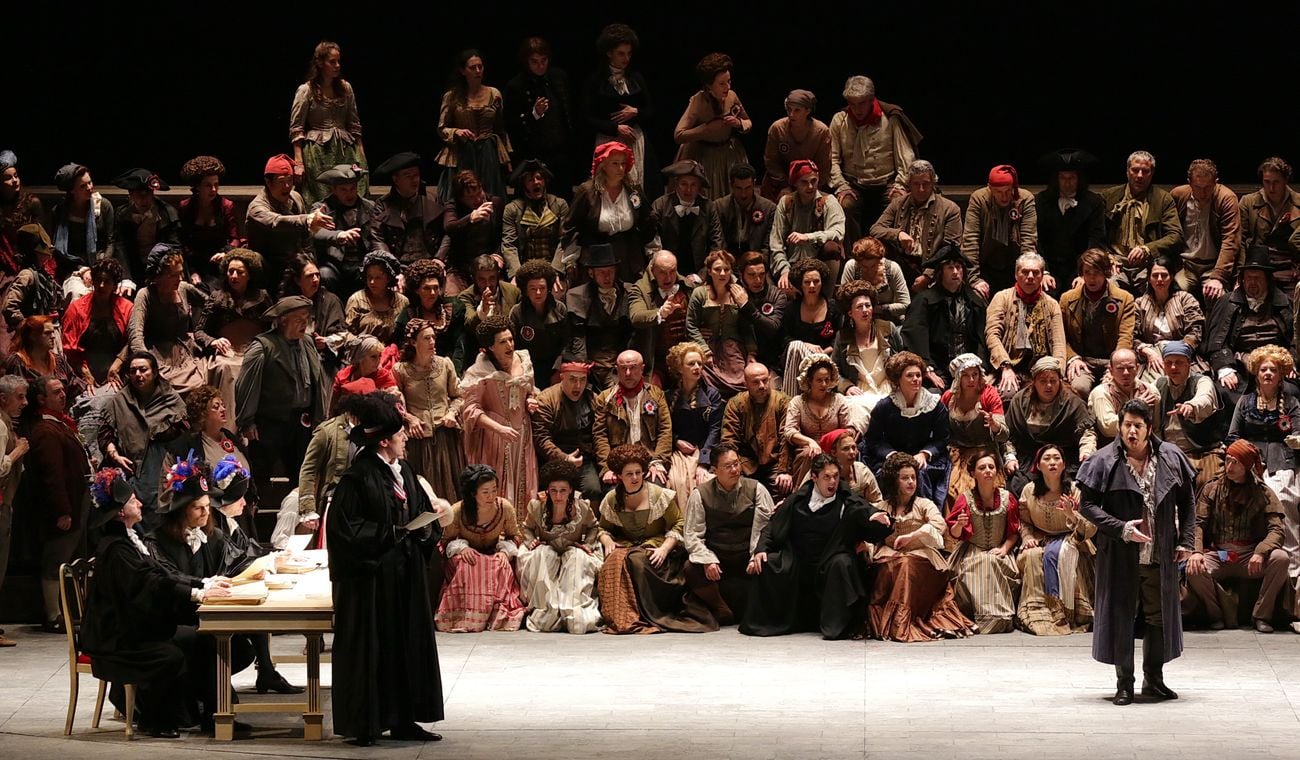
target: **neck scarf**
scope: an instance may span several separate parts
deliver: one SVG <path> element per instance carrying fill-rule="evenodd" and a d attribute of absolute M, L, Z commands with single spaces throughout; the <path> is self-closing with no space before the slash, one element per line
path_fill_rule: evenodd
<path fill-rule="evenodd" d="M 1018 282 L 1015 286 L 1016 297 L 1023 302 L 1031 306 L 1036 305 L 1041 298 L 1043 293 L 1041 288 L 1031 295 L 1024 292 Z"/>
<path fill-rule="evenodd" d="M 207 541 L 207 535 L 203 532 L 201 528 L 186 529 L 185 537 L 185 541 L 192 554 L 196 554 Z"/>
<path fill-rule="evenodd" d="M 880 123 L 883 113 L 879 99 L 873 98 L 872 110 L 865 119 L 859 120 L 855 117 L 850 110 L 846 108 L 845 111 L 851 121 L 859 128 Z"/>
<path fill-rule="evenodd" d="M 97 235 L 97 220 L 99 216 L 99 207 L 98 203 L 101 198 L 100 193 L 92 193 L 85 221 L 86 228 L 85 235 L 86 255 L 88 259 L 93 259 L 98 252 Z M 54 248 L 69 255 L 68 245 L 69 241 L 68 216 L 65 212 L 62 220 L 55 229 Z"/>

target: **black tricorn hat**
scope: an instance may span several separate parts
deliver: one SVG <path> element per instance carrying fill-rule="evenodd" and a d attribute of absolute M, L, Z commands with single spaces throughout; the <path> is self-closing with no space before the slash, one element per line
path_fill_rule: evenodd
<path fill-rule="evenodd" d="M 1067 171 L 1083 171 L 1098 163 L 1098 158 L 1086 150 L 1078 149 L 1060 149 L 1043 155 L 1039 162 L 1043 169 L 1050 172 Z"/>

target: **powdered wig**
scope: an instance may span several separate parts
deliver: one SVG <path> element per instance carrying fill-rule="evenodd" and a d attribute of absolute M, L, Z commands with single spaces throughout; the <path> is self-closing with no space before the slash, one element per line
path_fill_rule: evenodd
<path fill-rule="evenodd" d="M 260 277 L 264 264 L 264 259 L 260 253 L 246 248 L 234 248 L 224 254 L 221 261 L 221 267 L 224 279 L 225 272 L 231 262 L 236 261 L 243 263 L 253 281 Z"/>
<path fill-rule="evenodd" d="M 1280 346 L 1273 344 L 1269 344 L 1255 349 L 1248 354 L 1246 361 L 1247 368 L 1251 375 L 1255 375 L 1264 362 L 1272 362 L 1277 368 L 1280 375 L 1284 377 L 1290 374 L 1294 368 L 1294 362 L 1289 352 Z"/>
<path fill-rule="evenodd" d="M 482 319 L 475 328 L 475 336 L 481 349 L 490 350 L 495 344 L 498 335 L 503 332 L 510 332 L 511 328 L 507 317 L 500 315 L 492 315 Z"/>
<path fill-rule="evenodd" d="M 846 99 L 874 98 L 876 94 L 876 89 L 874 84 L 870 78 L 860 75 L 850 77 L 846 80 L 842 95 Z"/>
<path fill-rule="evenodd" d="M 446 273 L 444 264 L 439 259 L 418 259 L 405 268 L 405 294 L 411 304 L 419 304 L 419 290 L 424 281 L 432 279 L 438 282 L 440 289 L 445 288 Z"/>

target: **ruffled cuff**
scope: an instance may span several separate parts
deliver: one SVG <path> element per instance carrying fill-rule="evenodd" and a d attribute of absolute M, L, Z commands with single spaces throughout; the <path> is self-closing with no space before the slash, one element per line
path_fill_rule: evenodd
<path fill-rule="evenodd" d="M 455 556 L 469 547 L 468 542 L 463 539 L 455 539 L 447 543 L 445 552 L 447 557 L 450 558 Z"/>

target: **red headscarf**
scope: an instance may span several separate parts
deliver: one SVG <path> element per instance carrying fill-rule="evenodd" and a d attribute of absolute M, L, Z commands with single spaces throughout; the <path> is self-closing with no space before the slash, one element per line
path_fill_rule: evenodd
<path fill-rule="evenodd" d="M 812 160 L 797 160 L 790 163 L 788 179 L 790 187 L 794 187 L 800 178 L 808 174 L 818 173 L 817 165 Z"/>
<path fill-rule="evenodd" d="M 832 456 L 839 439 L 847 434 L 852 434 L 854 431 L 845 428 L 841 428 L 830 431 L 819 438 L 819 444 L 823 452 Z"/>
<path fill-rule="evenodd" d="M 588 374 L 592 364 L 588 363 L 573 361 L 561 363 L 560 370 L 560 374 L 575 373 L 580 373 L 584 375 Z"/>
<path fill-rule="evenodd" d="M 593 156 L 591 175 L 594 177 L 600 164 L 615 154 L 623 154 L 630 165 L 634 159 L 633 152 L 631 148 L 625 144 L 617 141 L 609 141 L 597 146 Z"/>

